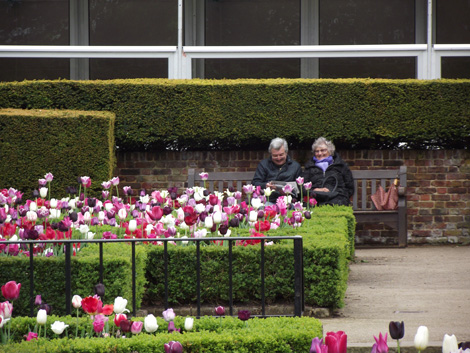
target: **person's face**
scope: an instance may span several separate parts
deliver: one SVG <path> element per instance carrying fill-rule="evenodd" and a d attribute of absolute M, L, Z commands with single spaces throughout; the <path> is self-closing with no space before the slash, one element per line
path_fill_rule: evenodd
<path fill-rule="evenodd" d="M 330 156 L 330 154 L 328 150 L 326 145 L 320 145 L 319 147 L 318 145 L 314 151 L 315 157 L 319 160 L 326 158 L 329 156 Z"/>
<path fill-rule="evenodd" d="M 279 166 L 284 165 L 287 159 L 287 154 L 284 147 L 282 145 L 281 148 L 277 150 L 273 149 L 271 151 L 271 156 L 273 163 Z"/>

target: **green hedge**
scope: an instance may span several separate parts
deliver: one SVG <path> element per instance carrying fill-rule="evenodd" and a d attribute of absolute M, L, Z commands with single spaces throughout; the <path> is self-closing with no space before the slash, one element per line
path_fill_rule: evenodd
<path fill-rule="evenodd" d="M 347 285 L 349 260 L 354 252 L 354 242 L 349 241 L 354 235 L 354 228 L 350 228 L 350 217 L 354 218 L 350 207 L 328 207 L 328 212 L 316 208 L 312 213 L 327 213 L 331 215 L 337 212 L 336 217 L 322 216 L 315 216 L 300 227 L 295 229 L 288 227 L 270 231 L 268 235 L 299 235 L 303 236 L 305 296 L 306 304 L 333 308 L 342 306 Z M 293 301 L 294 280 L 293 261 L 293 242 L 287 240 L 265 247 L 265 269 L 266 281 L 265 295 L 267 304 L 282 301 Z M 168 266 L 169 272 L 169 300 L 171 305 L 181 305 L 196 301 L 196 259 L 194 246 L 180 247 L 169 246 Z M 228 299 L 228 248 L 220 246 L 201 247 L 201 302 L 206 303 L 226 303 Z M 244 303 L 261 299 L 260 284 L 260 246 L 233 247 L 233 301 Z M 148 286 L 146 296 L 148 304 L 163 304 L 164 297 L 163 248 L 150 246 L 148 256 L 147 274 Z M 232 229 L 232 236 L 248 236 L 248 229 Z"/>
<path fill-rule="evenodd" d="M 38 188 L 38 179 L 43 178 L 46 173 L 50 172 L 55 176 L 51 184 L 52 194 L 56 197 L 65 196 L 65 188 L 69 186 L 77 186 L 77 176 L 90 176 L 92 180 L 92 190 L 101 191 L 101 182 L 111 179 L 115 163 L 115 150 L 114 132 L 115 114 L 110 112 L 96 111 L 34 110 L 10 109 L 0 109 L 0 188 L 7 188 L 12 187 L 22 191 L 29 197 L 32 190 Z"/>
<path fill-rule="evenodd" d="M 104 110 L 116 113 L 116 144 L 121 149 L 208 149 L 248 149 L 254 146 L 267 145 L 270 140 L 280 134 L 296 147 L 308 148 L 314 138 L 323 135 L 333 139 L 337 145 L 360 148 L 399 147 L 399 142 L 407 142 L 409 147 L 438 146 L 464 148 L 470 143 L 470 80 L 413 80 L 341 79 L 333 80 L 319 79 L 219 80 L 196 80 L 136 79 L 100 81 L 29 81 L 0 83 L 0 107 L 33 109 Z"/>
<path fill-rule="evenodd" d="M 104 244 L 104 283 L 106 290 L 103 300 L 104 304 L 112 304 L 118 295 L 128 299 L 128 309 L 132 310 L 132 278 L 131 245 L 116 243 Z M 34 257 L 34 295 L 40 294 L 44 302 L 52 306 L 53 313 L 58 315 L 65 314 L 65 255 L 49 257 Z M 99 251 L 96 243 L 83 248 L 72 259 L 71 267 L 72 271 L 71 277 L 72 295 L 79 294 L 82 298 L 94 294 L 94 287 L 99 281 Z M 14 302 L 14 315 L 30 315 L 29 257 L 23 256 L 0 256 L 0 283 L 5 283 L 12 280 L 22 284 L 19 299 Z M 145 274 L 146 252 L 143 246 L 136 246 L 136 291 L 137 305 L 140 306 L 145 287 Z"/>
<path fill-rule="evenodd" d="M 15 343 L 7 345 L 0 345 L 0 352 L 46 352 L 51 353 L 86 352 L 90 353 L 113 352 L 119 353 L 130 352 L 148 353 L 159 352 L 164 352 L 164 344 L 172 340 L 181 342 L 184 353 L 199 352 L 225 353 L 229 352 L 246 353 L 257 352 L 262 353 L 283 352 L 287 353 L 296 352 L 308 352 L 313 337 L 322 337 L 322 326 L 320 321 L 309 317 L 253 319 L 243 322 L 237 318 L 227 317 L 221 319 L 210 317 L 205 317 L 195 320 L 193 330 L 189 332 L 184 331 L 184 318 L 178 317 L 175 320 L 175 326 L 182 329 L 183 334 L 170 334 L 165 332 L 167 324 L 158 317 L 159 330 L 153 334 L 142 333 L 125 339 L 112 337 L 104 338 L 84 338 L 76 339 L 64 338 Z M 19 318 L 13 319 L 12 327 L 17 329 L 17 335 L 22 336 L 28 333 L 28 327 L 33 328 L 35 324 L 35 319 Z M 70 325 L 69 336 L 73 336 L 75 321 L 72 317 L 60 318 L 49 317 L 47 322 L 49 338 L 55 336 L 50 330 L 50 324 L 57 319 Z M 84 325 L 84 319 L 80 323 Z"/>

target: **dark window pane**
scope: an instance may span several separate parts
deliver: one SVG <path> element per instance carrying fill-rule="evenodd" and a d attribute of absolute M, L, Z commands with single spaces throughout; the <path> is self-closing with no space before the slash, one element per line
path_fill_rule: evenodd
<path fill-rule="evenodd" d="M 470 0 L 458 0 L 446 1 L 438 0 L 436 4 L 436 42 L 440 44 L 459 44 L 470 43 Z"/>
<path fill-rule="evenodd" d="M 320 59 L 320 78 L 377 78 L 400 79 L 405 79 L 416 78 L 415 72 L 416 62 L 415 58 L 403 57 L 393 58 L 336 58 Z"/>
<path fill-rule="evenodd" d="M 168 59 L 90 59 L 90 79 L 107 79 L 130 78 L 168 78 Z"/>
<path fill-rule="evenodd" d="M 24 0 L 20 1 L 0 1 L 0 45 L 69 45 L 69 11 L 68 0 Z M 6 58 L 0 58 L 0 81 L 8 81 L 30 79 L 46 79 L 69 78 L 69 59 Z"/>
<path fill-rule="evenodd" d="M 300 45 L 300 0 L 285 0 L 206 0 L 205 46 L 214 46 L 295 45 Z M 205 78 L 267 78 L 290 77 L 300 77 L 300 59 L 205 59 Z"/>
<path fill-rule="evenodd" d="M 177 45 L 177 0 L 110 0 L 106 1 L 96 0 L 90 0 L 90 45 L 120 45 L 144 46 L 148 45 L 155 46 Z M 168 59 L 90 59 L 90 79 L 164 77 L 168 77 Z"/>
<path fill-rule="evenodd" d="M 441 78 L 464 79 L 470 79 L 470 57 L 442 57 L 441 62 Z"/>
<path fill-rule="evenodd" d="M 352 45 L 375 44 L 413 44 L 415 40 L 415 6 L 414 1 L 404 0 L 353 0 L 349 1 L 339 0 L 320 1 L 320 45 Z M 415 78 L 415 58 L 333 58 L 329 59 L 320 59 L 320 78 L 346 78 L 350 77 L 367 78 Z"/>
<path fill-rule="evenodd" d="M 404 0 L 351 0 L 347 1 L 341 0 L 329 0 L 327 1 L 320 1 L 320 45 L 329 45 L 378 44 L 413 44 L 415 41 L 415 6 L 414 1 Z"/>

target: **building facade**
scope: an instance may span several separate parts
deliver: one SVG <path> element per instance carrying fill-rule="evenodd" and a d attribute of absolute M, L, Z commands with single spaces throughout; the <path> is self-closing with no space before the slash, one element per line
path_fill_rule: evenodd
<path fill-rule="evenodd" d="M 470 0 L 460 0 L 202 0 L 0 0 L 0 81 L 36 79 L 195 78 L 217 79 L 228 78 L 337 78 L 362 77 L 400 79 L 415 78 L 470 78 Z"/>

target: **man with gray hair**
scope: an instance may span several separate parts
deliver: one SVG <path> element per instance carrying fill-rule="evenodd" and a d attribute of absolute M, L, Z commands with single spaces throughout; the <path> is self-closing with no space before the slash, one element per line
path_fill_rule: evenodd
<path fill-rule="evenodd" d="M 264 189 L 268 187 L 276 191 L 276 188 L 272 181 L 282 181 L 291 182 L 296 180 L 301 174 L 302 170 L 299 163 L 291 159 L 288 155 L 288 145 L 286 140 L 278 137 L 273 139 L 270 144 L 268 150 L 270 154 L 270 157 L 263 160 L 259 163 L 252 182 L 253 185 L 258 186 Z M 274 191 L 269 197 L 269 203 L 275 203 L 277 198 L 280 196 L 279 192 Z"/>

